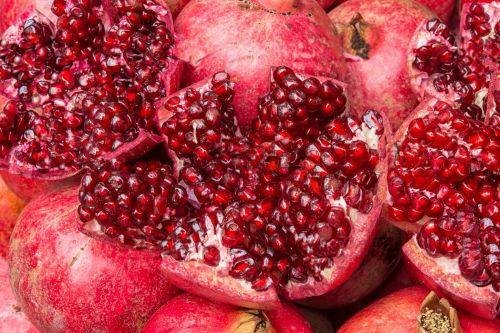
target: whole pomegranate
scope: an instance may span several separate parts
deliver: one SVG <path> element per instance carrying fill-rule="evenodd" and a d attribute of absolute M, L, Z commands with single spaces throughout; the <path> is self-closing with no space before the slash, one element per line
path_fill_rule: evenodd
<path fill-rule="evenodd" d="M 265 311 L 239 308 L 231 305 L 216 303 L 194 295 L 184 293 L 172 299 L 160 308 L 149 320 L 141 333 L 165 333 L 188 332 L 214 332 L 227 333 L 240 332 L 305 333 L 313 333 L 310 325 L 291 303 L 283 303 L 282 307 L 273 311 Z"/>
<path fill-rule="evenodd" d="M 10 286 L 8 265 L 4 258 L 0 257 L 0 316 L 1 320 L 0 327 L 0 333 L 37 333 L 39 332 L 29 321 L 21 310 L 20 306 L 18 305 Z"/>
<path fill-rule="evenodd" d="M 5 257 L 7 254 L 9 241 L 12 230 L 15 224 L 17 218 L 20 213 L 25 206 L 25 202 L 14 194 L 10 189 L 5 183 L 0 176 L 0 245 L 0 257 Z"/>
<path fill-rule="evenodd" d="M 83 230 L 94 237 L 137 248 L 150 248 L 163 253 L 163 269 L 168 279 L 181 288 L 209 299 L 241 306 L 263 309 L 279 307 L 278 293 L 289 299 L 300 299 L 324 294 L 344 283 L 360 265 L 375 235 L 382 201 L 385 175 L 386 120 L 375 111 L 368 111 L 360 118 L 344 115 L 347 102 L 343 83 L 324 77 L 312 77 L 296 73 L 287 67 L 272 68 L 269 92 L 261 98 L 251 134 L 242 135 L 235 123 L 234 97 L 236 86 L 227 73 L 220 72 L 207 79 L 170 96 L 159 114 L 159 123 L 172 163 L 142 162 L 126 166 L 117 161 L 97 165 L 82 180 L 79 212 Z"/>
<path fill-rule="evenodd" d="M 5 181 L 23 198 L 28 199 L 51 188 L 53 184 L 78 180 L 81 170 L 96 159 L 119 157 L 129 159 L 142 155 L 161 140 L 156 131 L 156 108 L 165 96 L 177 88 L 180 77 L 180 62 L 173 59 L 174 36 L 172 32 L 172 19 L 169 11 L 152 0 L 127 1 L 123 0 L 53 0 L 51 4 L 51 13 L 49 17 L 38 11 L 24 14 L 0 37 L 0 94 L 7 98 L 0 113 L 0 169 L 3 169 Z"/>
<path fill-rule="evenodd" d="M 500 299 L 500 267 L 498 246 L 500 237 L 500 124 L 497 107 L 500 88 L 498 84 L 498 34 L 495 35 L 500 15 L 498 4 L 488 1 L 469 1 L 462 10 L 460 46 L 455 45 L 453 37 L 446 25 L 436 20 L 424 22 L 414 37 L 414 45 L 409 57 L 409 64 L 414 73 L 415 87 L 423 92 L 424 100 L 395 135 L 393 154 L 387 182 L 388 199 L 383 213 L 396 225 L 416 234 L 403 248 L 410 273 L 440 295 L 445 295 L 454 306 L 461 307 L 479 316 L 493 318 L 498 315 Z"/>
<path fill-rule="evenodd" d="M 487 320 L 473 316 L 463 311 L 456 311 L 445 299 L 441 299 L 424 287 L 418 286 L 400 290 L 375 302 L 352 317 L 337 331 L 341 333 L 381 333 L 390 332 L 397 328 L 398 332 L 444 332 L 473 333 L 477 332 L 486 333 L 492 333 L 500 331 L 500 322 L 496 320 Z"/>
<path fill-rule="evenodd" d="M 12 236 L 9 258 L 11 283 L 20 306 L 30 320 L 43 332 L 138 332 L 152 313 L 166 301 L 179 293 L 162 275 L 159 269 L 160 259 L 157 254 L 124 249 L 91 239 L 78 231 L 78 191 L 70 189 L 61 192 L 40 196 L 30 202 L 19 218 Z"/>
<path fill-rule="evenodd" d="M 324 10 L 313 0 L 260 0 L 250 1 L 228 0 L 208 0 L 206 1 L 191 1 L 176 19 L 175 28 L 178 38 L 175 54 L 187 63 L 183 78 L 185 84 L 192 84 L 212 75 L 219 71 L 227 71 L 236 83 L 235 101 L 234 105 L 239 124 L 243 130 L 248 130 L 257 113 L 258 97 L 264 95 L 268 88 L 269 67 L 285 65 L 300 73 L 343 79 L 345 72 L 345 67 L 341 52 L 339 41 Z"/>
<path fill-rule="evenodd" d="M 441 18 L 445 22 L 449 22 L 453 14 L 455 7 L 456 0 L 412 0 L 415 2 L 424 5 L 430 9 L 437 14 L 439 18 Z M 333 2 L 336 4 L 340 4 L 349 0 L 338 0 Z M 332 2 L 327 0 L 324 1 Z M 321 3 L 323 2 L 319 1 Z M 368 2 L 370 1 L 365 1 Z M 328 7 L 323 7 L 326 8 Z"/>
<path fill-rule="evenodd" d="M 341 37 L 344 54 L 348 70 L 347 82 L 351 87 L 351 107 L 353 112 L 357 114 L 363 113 L 367 108 L 372 108 L 384 113 L 389 119 L 394 128 L 397 128 L 418 103 L 417 97 L 412 90 L 410 83 L 410 72 L 407 66 L 407 58 L 410 42 L 418 26 L 424 21 L 433 17 L 432 12 L 410 0 L 377 0 L 373 1 L 357 0 L 350 0 L 330 11 L 329 16 Z"/>

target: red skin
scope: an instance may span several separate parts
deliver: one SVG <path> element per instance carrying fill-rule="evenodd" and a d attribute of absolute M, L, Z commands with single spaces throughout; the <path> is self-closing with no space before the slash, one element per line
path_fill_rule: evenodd
<path fill-rule="evenodd" d="M 240 308 L 230 305 L 212 302 L 206 299 L 191 294 L 185 293 L 174 298 L 161 307 L 150 319 L 141 333 L 175 333 L 180 332 L 187 333 L 210 332 L 230 333 L 234 332 L 243 333 L 255 332 L 256 326 L 260 323 L 261 327 L 266 328 L 264 332 L 275 333 L 313 333 L 309 324 L 291 303 L 283 303 L 282 308 L 274 311 L 263 311 Z"/>
<path fill-rule="evenodd" d="M 92 239 L 79 232 L 77 210 L 78 202 L 77 191 L 73 189 L 67 191 L 41 196 L 31 201 L 19 218 L 13 233 L 9 255 L 9 262 L 11 266 L 11 284 L 22 309 L 37 327 L 44 332 L 124 332 L 137 332 L 155 310 L 168 300 L 178 294 L 178 289 L 169 284 L 159 271 L 160 257 L 156 254 L 125 249 Z"/>
<path fill-rule="evenodd" d="M 330 9 L 335 5 L 341 2 L 343 0 L 317 0 L 317 1 L 325 10 Z"/>
<path fill-rule="evenodd" d="M 424 7 L 408 0 L 376 0 L 372 1 L 360 0 L 351 0 L 337 7 L 328 14 L 342 36 L 349 75 L 346 82 L 352 86 L 351 93 L 351 105 L 354 113 L 360 114 L 371 108 L 386 114 L 394 128 L 397 129 L 404 119 L 414 108 L 417 104 L 417 96 L 413 93 L 410 83 L 410 75 L 407 64 L 407 48 L 417 26 L 425 20 L 432 18 L 434 14 Z M 359 12 L 363 21 L 367 24 L 363 38 L 370 47 L 367 57 L 351 49 L 351 35 L 347 33 L 349 25 Z"/>
<path fill-rule="evenodd" d="M 331 23 L 324 11 L 315 0 L 263 0 L 243 2 L 238 0 L 207 0 L 205 1 L 191 1 L 176 19 L 175 28 L 178 37 L 176 55 L 186 62 L 183 80 L 185 85 L 190 85 L 223 70 L 227 71 L 236 84 L 235 107 L 240 127 L 248 129 L 257 112 L 258 96 L 263 96 L 269 87 L 269 71 L 272 66 L 286 65 L 299 73 L 343 79 L 345 71 L 344 62 L 340 53 L 339 41 L 331 27 Z M 291 12 L 293 15 L 283 15 L 282 12 Z M 295 47 L 289 47 L 292 42 Z"/>
<path fill-rule="evenodd" d="M 25 205 L 25 202 L 13 193 L 5 183 L 3 179 L 0 176 L 0 247 L 0 256 L 5 257 L 7 254 L 9 241 L 12 230 L 18 217 Z"/>
<path fill-rule="evenodd" d="M 172 13 L 172 16 L 175 18 L 190 0 L 159 0 L 160 3 L 164 2 L 163 3 L 168 6 Z"/>
<path fill-rule="evenodd" d="M 34 327 L 21 310 L 10 287 L 8 265 L 4 258 L 0 258 L 0 316 L 1 320 L 0 329 L 0 333 L 38 333 L 39 331 Z"/>
<path fill-rule="evenodd" d="M 429 294 L 429 290 L 423 287 L 417 286 L 400 290 L 381 299 L 359 312 L 344 324 L 337 333 L 383 333 L 390 332 L 397 327 L 397 332 L 406 333 L 417 333 L 417 318 L 420 313 L 420 306 L 424 299 Z M 500 331 L 500 322 L 497 320 L 488 320 L 476 317 L 462 311 L 458 311 L 458 317 L 464 333 L 494 333 Z"/>
<path fill-rule="evenodd" d="M 434 11 L 438 16 L 440 18 L 445 22 L 449 22 L 452 16 L 455 6 L 456 0 L 415 0 L 415 2 L 422 4 L 426 6 L 430 9 Z M 318 0 L 319 4 L 324 3 L 332 2 L 338 5 L 347 1 L 345 0 Z M 323 7 L 326 8 L 328 7 Z"/>
<path fill-rule="evenodd" d="M 50 8 L 51 8 L 52 0 L 2 0 L 0 3 L 0 13 L 2 13 L 2 20 L 0 20 L 0 34 L 4 32 L 10 25 L 14 23 L 19 16 L 22 13 L 36 9 L 40 11 L 45 15 L 52 15 Z"/>

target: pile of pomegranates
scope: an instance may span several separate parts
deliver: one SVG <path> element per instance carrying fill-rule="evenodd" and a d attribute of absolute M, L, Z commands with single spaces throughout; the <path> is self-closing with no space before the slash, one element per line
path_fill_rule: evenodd
<path fill-rule="evenodd" d="M 493 0 L 85 0 L 0 0 L 0 304 L 0 332 L 146 332 L 347 332 L 500 332 L 500 2 Z"/>

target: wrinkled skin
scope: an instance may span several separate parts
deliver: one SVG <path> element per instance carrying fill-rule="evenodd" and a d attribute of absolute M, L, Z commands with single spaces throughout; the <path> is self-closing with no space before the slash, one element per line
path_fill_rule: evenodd
<path fill-rule="evenodd" d="M 18 216 L 21 212 L 25 205 L 25 202 L 13 193 L 9 188 L 0 176 L 0 245 L 0 256 L 5 257 L 7 254 L 9 241 L 11 232 L 14 227 L 16 220 Z"/>
<path fill-rule="evenodd" d="M 151 253 L 127 250 L 91 239 L 77 230 L 77 192 L 73 189 L 68 191 L 46 195 L 33 200 L 22 213 L 13 233 L 9 255 L 9 262 L 11 266 L 10 277 L 14 292 L 19 300 L 21 308 L 37 327 L 44 332 L 137 332 L 144 324 L 149 316 L 162 304 L 177 294 L 178 290 L 170 285 L 162 276 L 158 268 L 160 257 Z"/>
<path fill-rule="evenodd" d="M 412 92 L 408 68 L 406 63 L 408 46 L 415 30 L 422 21 L 432 18 L 434 14 L 424 7 L 409 0 L 377 0 L 373 1 L 357 0 L 352 0 L 342 4 L 330 12 L 329 16 L 342 37 L 343 48 L 349 73 L 347 81 L 351 86 L 351 105 L 354 113 L 359 114 L 370 108 L 375 109 L 386 114 L 395 130 L 401 123 L 417 104 L 417 96 Z"/>
<path fill-rule="evenodd" d="M 9 277 L 8 264 L 4 259 L 0 257 L 0 317 L 1 321 L 0 328 L 0 333 L 37 333 L 39 332 L 29 321 L 21 310 L 11 289 L 9 281 Z"/>
<path fill-rule="evenodd" d="M 345 71 L 343 60 L 340 53 L 339 42 L 323 9 L 313 0 L 288 0 L 284 1 L 270 0 L 249 1 L 227 0 L 207 0 L 205 1 L 191 1 L 177 18 L 175 24 L 178 40 L 175 53 L 178 57 L 186 62 L 183 80 L 185 85 L 193 84 L 219 71 L 227 71 L 236 84 L 236 93 L 234 103 L 239 124 L 243 128 L 248 129 L 257 112 L 258 96 L 263 96 L 268 88 L 269 68 L 282 65 L 287 66 L 299 73 L 343 79 Z M 289 11 L 293 15 L 282 15 Z M 297 34 L 299 30 L 307 33 Z M 288 47 L 291 42 L 295 47 Z"/>
<path fill-rule="evenodd" d="M 171 300 L 161 307 L 150 319 L 141 333 L 174 333 L 178 332 L 189 333 L 201 332 L 242 333 L 262 332 L 271 333 L 313 333 L 309 324 L 291 303 L 284 303 L 282 308 L 274 311 L 265 311 L 239 308 L 231 305 L 216 303 L 200 297 L 185 293 Z"/>
<path fill-rule="evenodd" d="M 425 298 L 429 293 L 428 289 L 418 286 L 404 289 L 389 295 L 381 299 L 359 312 L 344 324 L 337 333 L 382 333 L 389 332 L 396 326 L 399 332 L 417 333 L 417 318 L 420 313 L 420 307 Z M 495 320 L 491 321 L 476 317 L 459 310 L 458 315 L 459 321 L 464 333 L 473 333 L 477 332 L 486 333 L 500 332 L 500 322 Z"/>

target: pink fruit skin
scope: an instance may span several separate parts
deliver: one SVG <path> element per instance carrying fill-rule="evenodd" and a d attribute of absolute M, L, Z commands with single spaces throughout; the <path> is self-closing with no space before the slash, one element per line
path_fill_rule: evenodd
<path fill-rule="evenodd" d="M 332 10 L 329 15 L 337 30 L 343 37 L 344 54 L 346 58 L 349 75 L 346 82 L 351 85 L 351 106 L 354 113 L 360 114 L 371 108 L 386 114 L 394 128 L 397 129 L 401 123 L 417 104 L 417 96 L 412 92 L 407 64 L 407 55 L 409 43 L 417 27 L 421 22 L 434 16 L 432 12 L 420 5 L 407 0 L 350 0 Z M 358 12 L 365 23 L 363 39 L 370 49 L 367 53 L 353 51 L 352 44 L 359 45 L 359 39 L 352 39 L 348 28 Z"/>
<path fill-rule="evenodd" d="M 53 16 L 50 9 L 52 2 L 51 0 L 2 0 L 0 3 L 0 13 L 2 13 L 2 18 L 0 21 L 0 34 L 4 32 L 9 26 L 15 22 L 19 15 L 30 10 L 37 9 L 45 15 Z"/>
<path fill-rule="evenodd" d="M 8 265 L 4 258 L 0 258 L 0 333 L 37 333 L 39 332 L 26 317 L 18 305 L 10 286 Z"/>
<path fill-rule="evenodd" d="M 417 333 L 417 318 L 420 312 L 420 305 L 428 294 L 429 290 L 423 287 L 417 286 L 400 290 L 377 301 L 358 313 L 345 323 L 337 333 L 382 333 L 391 332 L 394 328 L 398 328 L 397 332 Z M 458 314 L 459 320 L 464 333 L 494 333 L 500 331 L 500 321 L 491 321 L 475 317 L 465 312 L 459 311 Z"/>
<path fill-rule="evenodd" d="M 227 71 L 236 84 L 235 107 L 239 123 L 242 128 L 248 128 L 252 120 L 257 114 L 257 96 L 263 96 L 268 88 L 269 69 L 273 66 L 286 65 L 299 73 L 343 79 L 345 72 L 339 41 L 324 10 L 313 0 L 287 0 L 283 1 L 273 0 L 244 1 L 232 0 L 208 0 L 204 1 L 191 1 L 176 19 L 175 24 L 178 40 L 175 54 L 186 63 L 183 79 L 185 85 L 192 84 L 223 70 Z M 283 15 L 284 12 L 291 12 L 291 15 Z"/>
<path fill-rule="evenodd" d="M 186 333 L 211 332 L 229 333 L 236 332 L 253 332 L 259 322 L 259 316 L 264 320 L 266 315 L 268 321 L 260 321 L 266 325 L 263 330 L 267 332 L 284 333 L 313 333 L 308 323 L 291 303 L 283 303 L 283 307 L 278 310 L 262 312 L 263 311 L 239 308 L 234 306 L 225 304 L 212 302 L 203 298 L 186 293 L 176 297 L 168 302 L 157 311 L 150 319 L 143 329 L 142 333 L 175 333 L 179 332 Z M 255 316 L 251 321 L 251 313 Z"/>
<path fill-rule="evenodd" d="M 413 0 L 414 2 L 419 3 L 424 5 L 433 11 L 445 22 L 449 22 L 453 14 L 455 6 L 456 0 Z M 337 5 L 347 1 L 345 0 L 336 0 L 338 1 L 332 1 Z M 320 4 L 324 2 L 332 2 L 327 0 L 318 0 Z M 365 2 L 370 2 L 369 0 Z M 328 7 L 323 7 L 326 8 Z"/>
<path fill-rule="evenodd" d="M 9 241 L 12 230 L 18 217 L 25 205 L 25 202 L 13 193 L 5 183 L 3 179 L 0 176 L 0 256 L 4 258 L 7 254 Z"/>
<path fill-rule="evenodd" d="M 137 332 L 144 324 L 150 315 L 166 301 L 178 294 L 178 290 L 168 283 L 159 271 L 160 258 L 152 253 L 127 250 L 91 239 L 78 231 L 77 212 L 78 201 L 76 189 L 42 196 L 32 200 L 20 216 L 13 233 L 9 255 L 11 284 L 21 307 L 28 317 L 42 332 Z"/>

